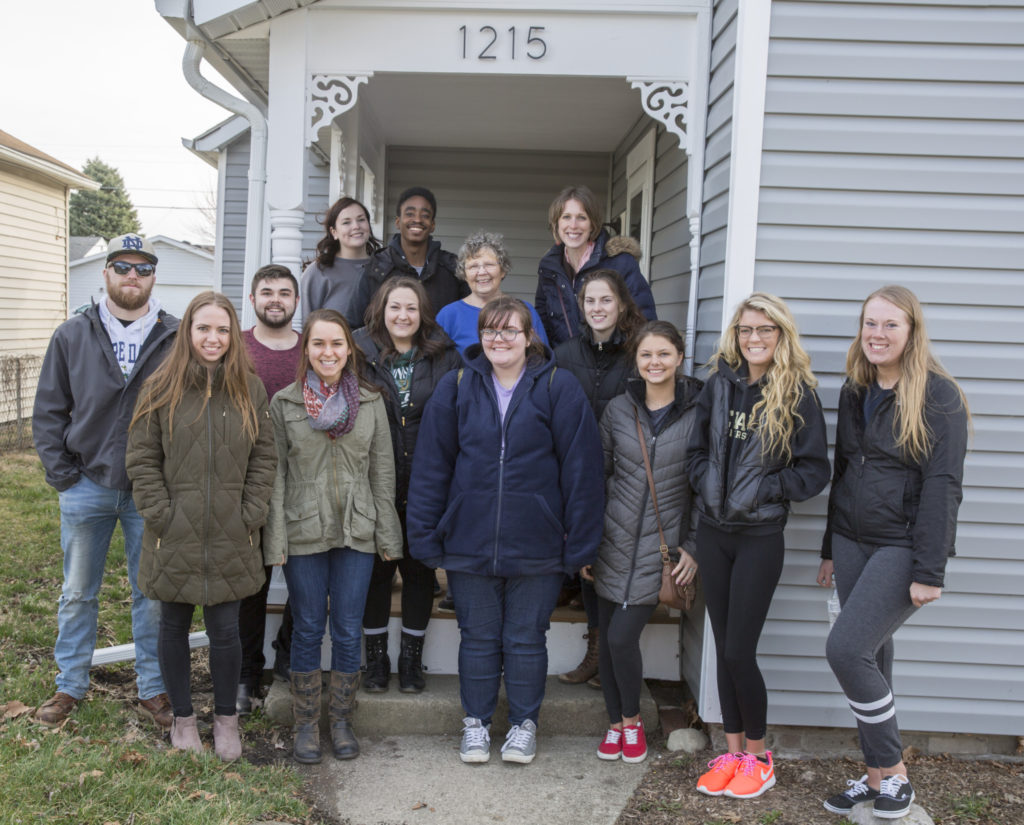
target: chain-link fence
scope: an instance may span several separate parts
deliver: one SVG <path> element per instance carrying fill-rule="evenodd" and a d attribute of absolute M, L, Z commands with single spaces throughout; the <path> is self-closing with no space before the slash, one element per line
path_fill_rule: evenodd
<path fill-rule="evenodd" d="M 42 363 L 42 355 L 9 355 L 0 357 L 0 453 L 26 449 L 32 447 L 31 419 L 34 397 Z"/>

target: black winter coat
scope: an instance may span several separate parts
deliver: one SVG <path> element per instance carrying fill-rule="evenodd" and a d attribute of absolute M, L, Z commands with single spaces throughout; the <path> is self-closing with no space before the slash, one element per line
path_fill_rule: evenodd
<path fill-rule="evenodd" d="M 720 360 L 718 370 L 709 377 L 698 401 L 692 441 L 688 452 L 686 471 L 698 495 L 701 516 L 721 530 L 764 532 L 783 528 L 788 517 L 789 502 L 807 500 L 823 490 L 829 480 L 826 429 L 820 402 L 814 390 L 805 386 L 798 410 L 804 421 L 796 427 L 791 440 L 791 455 L 788 461 L 774 456 L 763 456 L 760 434 L 756 428 L 749 430 L 749 437 L 744 441 L 729 437 L 730 411 L 754 405 L 761 390 L 761 382 L 748 385 L 746 363 L 736 372 Z M 757 395 L 745 398 L 749 392 Z"/>
<path fill-rule="evenodd" d="M 597 269 L 612 269 L 622 275 L 631 294 L 644 316 L 649 320 L 657 319 L 655 304 L 649 284 L 640 271 L 637 260 L 640 255 L 640 248 L 636 241 L 627 237 L 610 238 L 605 230 L 596 239 L 592 254 L 575 278 L 570 278 L 565 269 L 563 244 L 558 243 L 551 247 L 539 263 L 538 282 L 535 299 L 535 307 L 544 324 L 550 345 L 555 348 L 561 343 L 580 334 L 581 322 L 577 298 L 578 290 L 586 274 Z"/>
<path fill-rule="evenodd" d="M 387 246 L 377 252 L 367 263 L 345 318 L 353 330 L 365 326 L 365 313 L 378 289 L 388 278 L 403 275 L 419 280 L 427 294 L 434 314 L 448 304 L 466 297 L 470 291 L 467 283 L 456 276 L 457 256 L 442 249 L 440 242 L 430 239 L 424 268 L 421 275 L 408 263 L 402 250 L 400 235 L 396 233 Z"/>
<path fill-rule="evenodd" d="M 932 373 L 927 383 L 925 417 L 931 437 L 931 453 L 920 462 L 904 459 L 896 445 L 894 419 L 896 408 L 895 394 L 883 399 L 866 428 L 863 407 L 865 389 L 847 381 L 840 394 L 835 453 L 835 466 L 821 557 L 832 558 L 831 540 L 833 532 L 864 544 L 903 546 L 913 549 L 913 582 L 943 588 L 947 557 L 955 554 L 957 514 L 962 497 L 962 480 L 967 441 L 967 413 L 956 386 L 947 378 Z"/>
<path fill-rule="evenodd" d="M 590 326 L 584 324 L 580 335 L 563 342 L 555 350 L 555 360 L 559 367 L 572 373 L 580 383 L 599 421 L 609 401 L 624 392 L 632 366 L 621 333 L 617 330 L 609 341 L 602 343 L 594 343 Z"/>
<path fill-rule="evenodd" d="M 638 413 L 652 467 L 662 527 L 672 555 L 677 556 L 679 546 L 695 557 L 695 517 L 692 488 L 682 471 L 695 417 L 695 407 L 702 382 L 685 376 L 677 382 L 675 400 L 656 432 L 652 432 L 650 416 L 645 403 L 645 384 L 640 380 L 630 381 L 626 393 L 612 400 L 601 419 L 600 426 L 607 483 L 603 538 L 593 570 L 598 595 L 617 604 L 657 604 L 663 564 L 660 549 L 661 542 L 636 427 L 636 417 Z"/>
<path fill-rule="evenodd" d="M 396 506 L 400 516 L 404 518 L 413 459 L 420 424 L 426 404 L 443 376 L 452 370 L 461 367 L 463 362 L 453 342 L 442 332 L 445 345 L 443 351 L 430 358 L 418 358 L 414 363 L 410 391 L 410 405 L 403 410 L 400 403 L 399 392 L 389 367 L 383 360 L 376 344 L 364 328 L 354 334 L 355 341 L 365 354 L 369 371 L 368 379 L 382 387 L 392 439 L 396 469 Z"/>

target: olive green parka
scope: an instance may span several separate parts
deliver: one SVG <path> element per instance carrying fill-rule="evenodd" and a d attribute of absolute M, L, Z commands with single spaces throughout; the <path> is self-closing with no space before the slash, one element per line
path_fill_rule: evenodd
<path fill-rule="evenodd" d="M 257 592 L 265 580 L 259 530 L 266 520 L 277 460 L 265 389 L 257 375 L 248 376 L 249 393 L 256 408 L 259 431 L 254 444 L 245 433 L 242 415 L 230 400 L 223 385 L 223 368 L 219 366 L 206 386 L 204 369 L 196 372 L 196 380 L 188 387 L 174 413 L 172 433 L 166 406 L 137 421 L 129 433 L 125 460 L 135 503 L 145 522 L 138 580 L 141 589 L 149 599 L 198 605 L 212 605 L 238 600 Z"/>
<path fill-rule="evenodd" d="M 335 439 L 311 427 L 305 407 L 301 382 L 293 383 L 276 394 L 270 406 L 278 454 L 277 475 L 264 537 L 264 560 L 267 565 L 286 563 L 288 556 L 309 555 L 341 546 L 398 560 L 403 554 L 402 532 L 395 504 L 395 468 L 391 435 L 384 401 L 378 392 L 359 387 L 359 410 L 352 431 Z"/>

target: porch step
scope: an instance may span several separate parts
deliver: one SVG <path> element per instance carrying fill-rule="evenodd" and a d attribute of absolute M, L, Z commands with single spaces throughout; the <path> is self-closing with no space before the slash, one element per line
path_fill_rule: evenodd
<path fill-rule="evenodd" d="M 353 724 L 358 735 L 376 738 L 416 734 L 456 734 L 462 729 L 463 710 L 459 699 L 458 676 L 427 674 L 426 688 L 421 694 L 403 694 L 398 689 L 397 677 L 393 675 L 390 691 L 382 694 L 369 694 L 360 689 Z M 602 693 L 586 685 L 567 685 L 549 676 L 538 724 L 541 735 L 594 735 L 596 744 L 608 724 Z M 293 723 L 291 695 L 288 683 L 275 678 L 264 701 L 263 714 L 279 725 L 290 727 Z M 641 695 L 641 714 L 648 731 L 652 734 L 658 727 L 658 710 L 645 683 Z M 494 736 L 503 736 L 508 727 L 508 705 L 502 688 L 493 722 Z M 327 727 L 327 692 L 325 684 L 321 725 Z"/>

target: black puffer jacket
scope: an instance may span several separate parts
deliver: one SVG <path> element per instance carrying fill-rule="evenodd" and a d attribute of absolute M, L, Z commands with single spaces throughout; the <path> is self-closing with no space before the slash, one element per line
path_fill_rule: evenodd
<path fill-rule="evenodd" d="M 424 408 L 441 378 L 451 370 L 460 368 L 463 362 L 453 342 L 441 332 L 445 345 L 443 351 L 430 358 L 418 358 L 414 363 L 410 392 L 410 405 L 403 410 L 400 403 L 399 392 L 389 367 L 382 359 L 378 348 L 364 327 L 354 335 L 355 341 L 366 356 L 370 373 L 368 378 L 385 390 L 383 394 L 391 433 L 396 465 L 396 506 L 400 516 L 404 519 L 414 452 Z"/>
<path fill-rule="evenodd" d="M 466 297 L 470 292 L 468 284 L 455 275 L 457 260 L 455 255 L 442 249 L 440 242 L 430 239 L 423 272 L 419 275 L 406 259 L 402 249 L 400 235 L 395 234 L 388 245 L 376 253 L 367 263 L 355 293 L 351 300 L 346 318 L 353 330 L 363 327 L 365 313 L 379 287 L 389 278 L 403 275 L 419 280 L 427 294 L 434 314 L 448 304 Z"/>
<path fill-rule="evenodd" d="M 828 482 L 829 470 L 825 424 L 820 402 L 814 390 L 805 386 L 798 410 L 804 421 L 797 426 L 791 440 L 791 456 L 788 461 L 774 456 L 763 456 L 760 434 L 756 428 L 749 430 L 746 441 L 730 437 L 730 411 L 751 409 L 760 396 L 762 383 L 749 384 L 746 363 L 736 372 L 720 360 L 718 370 L 710 376 L 698 401 L 693 436 L 688 453 L 686 471 L 699 497 L 698 506 L 702 516 L 721 530 L 768 532 L 783 528 L 788 517 L 789 501 L 802 501 L 817 495 Z"/>
<path fill-rule="evenodd" d="M 638 260 L 641 254 L 640 246 L 634 239 L 627 237 L 610 238 L 605 230 L 595 240 L 592 255 L 573 279 L 566 271 L 564 257 L 564 244 L 558 243 L 551 247 L 539 263 L 535 307 L 545 327 L 549 342 L 552 347 L 580 334 L 581 322 L 577 298 L 578 290 L 586 274 L 595 270 L 605 268 L 617 271 L 623 278 L 639 309 L 649 321 L 657 318 L 654 299 L 649 285 L 639 269 Z"/>
<path fill-rule="evenodd" d="M 883 398 L 866 429 L 863 408 L 865 389 L 847 381 L 840 395 L 835 454 L 835 466 L 821 557 L 832 558 L 831 540 L 833 532 L 865 544 L 905 546 L 913 549 L 913 582 L 943 588 L 946 559 L 955 553 L 957 514 L 962 497 L 962 479 L 967 440 L 967 413 L 955 385 L 943 376 L 931 374 L 927 383 L 925 417 L 930 436 L 931 454 L 919 462 L 903 459 L 898 448 L 893 426 L 896 407 L 895 394 Z"/>
<path fill-rule="evenodd" d="M 562 343 L 554 351 L 556 363 L 573 374 L 581 384 L 598 420 L 600 420 L 609 401 L 624 392 L 632 366 L 621 334 L 617 329 L 610 340 L 602 343 L 595 343 L 589 326 L 584 324 L 580 335 Z"/>
<path fill-rule="evenodd" d="M 603 537 L 593 570 L 598 596 L 618 604 L 657 604 L 660 586 L 662 565 L 659 533 L 637 432 L 635 416 L 639 416 L 651 463 L 662 526 L 672 554 L 677 555 L 679 546 L 695 556 L 692 490 L 682 471 L 695 417 L 695 406 L 702 384 L 696 379 L 685 377 L 677 382 L 675 400 L 656 432 L 652 433 L 650 416 L 645 404 L 645 384 L 639 378 L 629 382 L 627 391 L 609 403 L 600 423 L 607 486 Z"/>

